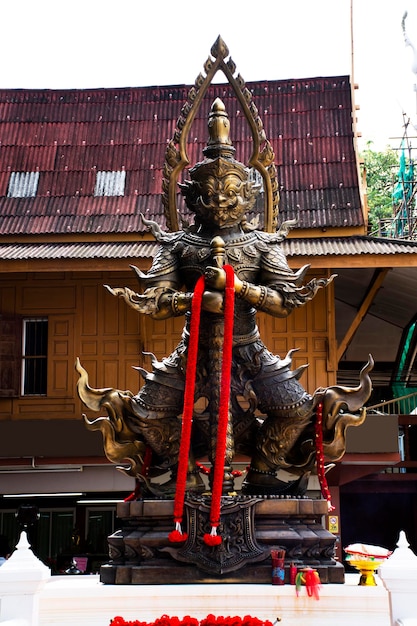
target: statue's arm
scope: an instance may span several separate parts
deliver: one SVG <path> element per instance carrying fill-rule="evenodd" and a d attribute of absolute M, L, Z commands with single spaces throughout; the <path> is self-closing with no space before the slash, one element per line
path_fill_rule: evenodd
<path fill-rule="evenodd" d="M 334 277 L 318 279 L 314 278 L 304 284 L 305 276 L 309 268 L 308 264 L 295 272 L 288 266 L 286 259 L 280 247 L 274 242 L 263 251 L 259 270 L 256 280 L 249 281 L 243 280 L 235 273 L 234 286 L 236 297 L 243 300 L 256 309 L 276 317 L 287 317 L 294 309 L 304 305 L 314 297 L 319 289 L 324 287 L 330 283 Z M 211 287 L 220 291 L 225 289 L 225 273 L 222 268 L 210 267 L 206 269 L 206 283 Z"/>
<path fill-rule="evenodd" d="M 320 288 L 325 287 L 334 278 L 324 279 L 318 279 L 314 278 L 304 285 L 298 286 L 291 282 L 279 281 L 265 285 L 256 285 L 246 281 L 242 281 L 235 276 L 235 292 L 237 297 L 246 301 L 258 310 L 269 314 L 275 317 L 286 317 L 296 308 L 302 306 L 312 299 Z"/>
<path fill-rule="evenodd" d="M 163 285 L 148 287 L 143 294 L 139 294 L 127 287 L 121 288 L 111 288 L 106 285 L 106 287 L 112 294 L 123 298 L 127 304 L 140 313 L 148 315 L 154 319 L 160 320 L 183 315 L 191 308 L 192 294 L 177 290 L 174 286 Z"/>
<path fill-rule="evenodd" d="M 242 281 L 235 275 L 235 291 L 236 297 L 243 300 L 259 311 L 262 311 L 276 317 L 286 317 L 291 313 L 292 309 L 278 290 L 267 286 L 254 284 L 247 281 Z"/>
<path fill-rule="evenodd" d="M 306 265 L 297 271 L 293 271 L 289 266 L 280 244 L 271 240 L 263 242 L 259 275 L 255 285 L 235 276 L 235 291 L 237 297 L 245 300 L 258 310 L 262 311 L 276 317 L 286 317 L 296 308 L 304 305 L 314 297 L 318 290 L 326 286 L 333 280 L 333 275 L 329 278 L 314 278 L 305 283 L 305 276 L 310 266 Z"/>

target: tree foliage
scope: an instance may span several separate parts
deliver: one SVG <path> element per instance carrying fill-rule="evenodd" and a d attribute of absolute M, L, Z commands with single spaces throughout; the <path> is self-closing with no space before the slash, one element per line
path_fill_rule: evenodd
<path fill-rule="evenodd" d="M 394 150 L 388 148 L 385 152 L 380 152 L 372 150 L 369 142 L 367 147 L 360 155 L 366 173 L 367 193 L 369 212 L 368 216 L 370 232 L 377 234 L 381 219 L 391 218 L 393 215 L 392 192 L 399 166 L 399 158 L 397 154 Z"/>

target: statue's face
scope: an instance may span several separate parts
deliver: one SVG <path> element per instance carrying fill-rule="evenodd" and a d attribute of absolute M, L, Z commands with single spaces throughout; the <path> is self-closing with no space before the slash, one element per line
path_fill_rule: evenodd
<path fill-rule="evenodd" d="M 248 203 L 246 196 L 247 191 L 247 183 L 243 182 L 236 174 L 228 174 L 222 177 L 218 177 L 208 176 L 205 180 L 200 183 L 200 192 L 195 209 L 201 221 L 216 225 L 220 228 L 224 228 L 232 226 L 241 222 L 246 210 Z"/>

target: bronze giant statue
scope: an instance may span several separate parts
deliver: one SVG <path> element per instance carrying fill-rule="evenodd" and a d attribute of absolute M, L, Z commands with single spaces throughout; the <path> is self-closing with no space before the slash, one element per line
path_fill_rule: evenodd
<path fill-rule="evenodd" d="M 311 396 L 298 381 L 305 367 L 291 370 L 291 352 L 284 358 L 271 354 L 260 339 L 255 319 L 256 312 L 261 311 L 276 317 L 286 317 L 296 308 L 305 304 L 333 278 L 304 281 L 308 266 L 294 273 L 289 267 L 280 245 L 287 225 L 273 235 L 257 230 L 246 221 L 246 214 L 253 206 L 259 186 L 249 180 L 249 170 L 234 158 L 234 150 L 229 137 L 229 121 L 223 103 L 218 99 L 213 103 L 209 118 L 209 141 L 204 151 L 205 159 L 190 170 L 190 179 L 180 186 L 187 206 L 196 216 L 193 226 L 174 233 L 163 233 L 155 223 L 146 222 L 161 246 L 148 273 L 136 272 L 145 289 L 141 295 L 127 288 L 109 288 L 112 294 L 122 297 L 138 312 L 160 319 L 185 315 L 185 325 L 181 340 L 174 352 L 159 363 L 154 357 L 152 372 L 142 371 L 146 382 L 136 395 L 109 390 L 90 390 L 82 369 L 78 392 L 86 405 L 96 410 L 101 404 L 108 408 L 111 421 L 99 425 L 111 432 L 105 449 L 111 461 L 131 460 L 129 472 L 149 484 L 144 472 L 146 451 L 150 449 L 152 456 L 149 470 L 172 470 L 172 478 L 165 485 L 154 487 L 157 494 L 174 491 L 181 437 L 181 423 L 190 336 L 191 307 L 198 278 L 204 277 L 199 335 L 190 339 L 198 342 L 195 390 L 195 399 L 206 398 L 209 420 L 194 418 L 195 428 L 189 454 L 186 489 L 200 491 L 205 489 L 194 460 L 200 455 L 207 454 L 214 465 L 219 408 L 220 366 L 224 336 L 224 320 L 226 277 L 225 264 L 233 270 L 234 306 L 230 401 L 224 464 L 224 493 L 233 491 L 232 462 L 235 449 L 250 456 L 250 466 L 242 487 L 245 494 L 302 494 L 305 490 L 307 476 L 315 464 L 314 425 L 315 410 L 319 402 L 323 403 L 323 435 L 326 459 L 337 460 L 344 451 L 344 435 L 346 426 L 363 419 L 338 410 L 343 407 L 355 412 L 362 407 L 370 391 L 369 365 L 362 375 L 362 383 L 358 389 L 331 388 L 318 390 Z M 280 468 L 300 477 L 288 482 L 277 479 L 276 474 Z M 239 399 L 246 400 L 245 409 Z"/>
<path fill-rule="evenodd" d="M 137 480 L 138 489 L 132 497 L 139 499 L 142 507 L 119 511 L 119 517 L 127 520 L 125 528 L 108 539 L 114 563 L 139 563 L 169 551 L 176 561 L 185 561 L 216 575 L 241 569 L 241 580 L 259 582 L 259 570 L 242 567 L 268 558 L 271 547 L 285 546 L 288 558 L 316 564 L 318 559 L 338 572 L 337 564 L 332 560 L 335 538 L 319 524 L 327 503 L 319 500 L 303 506 L 300 498 L 305 492 L 311 472 L 316 465 L 324 498 L 330 500 L 323 462 L 337 460 L 344 455 L 346 427 L 364 422 L 364 406 L 371 392 L 372 357 L 361 372 L 357 388 L 335 386 L 308 393 L 299 381 L 306 365 L 292 370 L 292 351 L 282 358 L 271 353 L 261 340 L 255 320 L 257 312 L 283 318 L 308 302 L 334 278 L 306 280 L 308 266 L 292 272 L 280 245 L 292 224 L 285 223 L 277 230 L 278 196 L 274 156 L 251 96 L 240 75 L 234 76 L 235 66 L 222 39 L 218 38 L 204 67 L 208 75 L 200 74 L 183 107 L 172 140 L 167 146 L 163 185 L 163 200 L 169 232 L 141 216 L 159 243 L 159 249 L 147 274 L 135 269 L 141 288 L 139 294 L 126 287 L 107 287 L 138 312 L 160 320 L 179 315 L 186 318 L 181 339 L 171 355 L 159 361 L 152 355 L 152 372 L 139 368 L 145 382 L 136 394 L 111 388 L 95 389 L 89 385 L 87 372 L 77 359 L 79 397 L 92 411 L 106 410 L 108 416 L 86 421 L 89 429 L 102 431 L 106 457 Z M 209 137 L 202 160 L 192 167 L 180 189 L 194 222 L 179 227 L 176 207 L 179 175 L 189 163 L 186 143 L 192 122 L 214 75 L 220 69 L 228 77 L 253 136 L 253 151 L 247 166 L 236 160 L 227 112 L 221 99 L 213 101 L 208 120 Z M 250 218 L 260 187 L 252 181 L 251 167 L 262 177 L 265 218 L 262 231 Z M 147 583 L 166 575 L 166 562 L 162 559 L 160 567 L 132 569 L 131 580 Z M 248 457 L 248 468 L 239 495 L 234 490 L 233 459 L 237 453 Z M 183 548 L 169 548 L 154 528 L 165 528 L 168 508 L 177 526 L 168 540 L 182 542 Z M 208 456 L 210 463 L 208 488 L 202 478 L 199 459 Z M 292 516 L 281 504 L 280 496 L 298 499 Z M 189 536 L 181 528 L 184 504 L 187 508 Z M 166 581 L 177 582 L 178 574 L 174 567 Z M 271 531 L 270 516 L 283 522 Z M 146 509 L 147 500 L 157 497 L 156 503 Z M 170 475 L 161 485 L 161 476 L 169 471 Z M 226 541 L 216 534 L 218 525 Z M 109 568 L 102 579 L 109 582 Z M 128 570 L 121 568 L 122 581 Z"/>

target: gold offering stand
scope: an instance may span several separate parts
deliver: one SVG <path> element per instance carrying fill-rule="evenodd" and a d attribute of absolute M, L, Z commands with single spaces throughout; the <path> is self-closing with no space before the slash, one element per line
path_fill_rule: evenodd
<path fill-rule="evenodd" d="M 378 569 L 385 559 L 368 558 L 362 557 L 347 560 L 351 565 L 361 573 L 358 586 L 377 586 L 375 578 L 375 573 Z"/>

